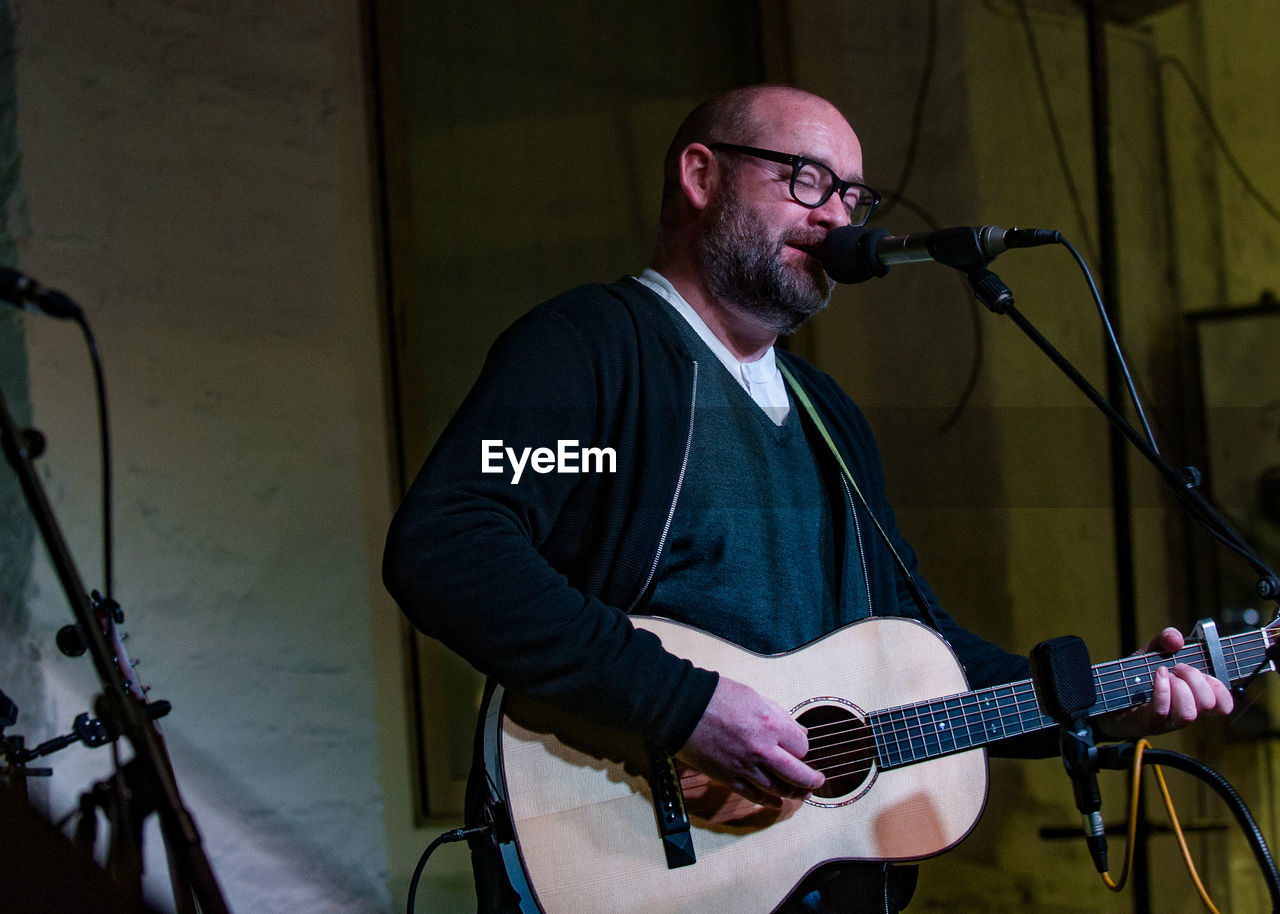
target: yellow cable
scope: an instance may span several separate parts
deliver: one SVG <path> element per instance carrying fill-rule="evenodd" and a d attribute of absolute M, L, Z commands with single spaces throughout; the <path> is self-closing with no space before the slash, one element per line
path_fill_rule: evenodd
<path fill-rule="evenodd" d="M 1145 740 L 1138 740 L 1135 744 L 1135 755 L 1133 766 L 1131 784 L 1131 798 L 1129 818 L 1129 828 L 1127 838 L 1125 857 L 1120 879 L 1114 882 L 1109 872 L 1102 873 L 1103 883 L 1114 893 L 1122 890 L 1132 870 L 1135 850 L 1141 777 L 1141 762 L 1144 751 L 1150 744 Z"/>
<path fill-rule="evenodd" d="M 1129 826 L 1125 859 L 1120 879 L 1115 882 L 1108 871 L 1102 874 L 1102 881 L 1114 893 L 1122 890 L 1132 870 L 1138 815 L 1143 754 L 1150 745 L 1146 740 L 1138 740 L 1135 744 L 1135 752 L 1132 775 Z M 1210 899 L 1194 864 L 1161 768 L 1155 764 L 1153 770 L 1186 866 L 1203 904 L 1213 914 L 1219 914 L 1218 910 Z"/>
<path fill-rule="evenodd" d="M 1219 914 L 1218 910 L 1211 901 L 1196 869 L 1174 808 L 1173 802 L 1168 790 L 1161 768 L 1153 765 L 1154 772 L 1162 793 L 1174 832 L 1177 838 L 1188 871 L 1206 908 L 1214 914 Z"/>

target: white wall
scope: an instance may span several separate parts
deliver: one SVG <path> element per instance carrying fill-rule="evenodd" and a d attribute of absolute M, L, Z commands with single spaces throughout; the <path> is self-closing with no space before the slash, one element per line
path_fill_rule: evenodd
<path fill-rule="evenodd" d="M 179 779 L 229 903 L 240 911 L 376 911 L 389 905 L 371 634 L 374 606 L 386 610 L 375 567 L 390 504 L 359 5 L 355 0 L 289 3 L 45 0 L 13 3 L 21 182 L 30 220 L 18 244 L 19 266 L 82 303 L 104 354 L 112 419 L 116 518 L 116 598 L 125 606 L 128 644 L 144 682 L 175 708 L 162 725 Z M 102 588 L 94 406 L 84 350 L 73 327 L 31 317 L 25 319 L 34 421 L 50 438 L 42 472 L 87 586 Z M 51 634 L 70 619 L 42 548 L 36 548 L 25 655 L 43 679 L 44 696 L 10 695 L 24 709 L 21 731 L 34 743 L 66 729 L 97 691 L 88 661 L 58 655 Z M 73 747 L 52 758 L 51 813 L 69 812 L 78 793 L 110 768 L 109 751 Z M 148 876 L 162 904 L 167 881 L 159 858 L 151 857 Z"/>

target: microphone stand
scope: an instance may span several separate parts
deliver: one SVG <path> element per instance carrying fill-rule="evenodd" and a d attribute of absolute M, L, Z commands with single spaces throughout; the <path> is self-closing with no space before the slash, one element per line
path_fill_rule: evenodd
<path fill-rule="evenodd" d="M 127 737 L 136 754 L 131 762 L 140 780 L 152 788 L 168 856 L 176 910 L 182 914 L 198 910 L 203 914 L 225 914 L 228 909 L 201 844 L 201 839 L 191 813 L 184 807 L 162 737 L 141 703 L 130 694 L 80 577 L 33 463 L 38 453 L 37 436 L 19 429 L 0 390 L 0 441 L 7 459 L 14 468 L 76 620 L 87 641 L 87 646 L 104 691 L 94 706 L 99 717 Z"/>
<path fill-rule="evenodd" d="M 1140 434 L 1118 411 L 1015 306 L 1012 291 L 986 264 L 977 262 L 978 253 L 970 252 L 971 261 L 959 268 L 965 273 L 976 298 L 993 313 L 1005 315 L 1042 351 L 1103 414 L 1109 422 L 1151 464 L 1182 507 L 1208 533 L 1243 559 L 1257 576 L 1256 592 L 1262 599 L 1280 600 L 1280 579 L 1199 488 L 1202 474 L 1191 465 L 1178 471 L 1168 464 L 1148 439 Z M 1087 840 L 1096 867 L 1101 874 L 1106 870 L 1105 834 L 1097 808 L 1091 815 L 1085 811 L 1092 803 L 1096 782 L 1090 791 L 1075 774 L 1087 771 L 1089 779 L 1104 763 L 1091 740 L 1086 718 L 1082 731 L 1063 722 L 1062 741 L 1064 764 L 1072 776 L 1077 806 L 1084 817 Z M 1262 841 L 1252 843 L 1257 857 L 1263 864 L 1275 910 L 1280 911 L 1280 878 Z M 1272 645 L 1265 655 L 1274 664 L 1280 661 L 1280 646 Z M 1144 816 L 1138 820 L 1139 834 L 1145 841 L 1146 828 Z M 1147 890 L 1139 887 L 1142 898 Z"/>
<path fill-rule="evenodd" d="M 1182 506 L 1213 536 L 1241 557 L 1258 577 L 1257 594 L 1264 599 L 1277 600 L 1280 596 L 1280 579 L 1200 490 L 1201 474 L 1195 467 L 1186 467 L 1180 470 L 1172 468 L 1154 448 L 1117 410 L 1040 332 L 1015 306 L 1012 293 L 998 276 L 985 268 L 980 267 L 967 272 L 970 285 L 979 301 L 994 313 L 1007 316 L 1085 395 L 1156 470 Z"/>

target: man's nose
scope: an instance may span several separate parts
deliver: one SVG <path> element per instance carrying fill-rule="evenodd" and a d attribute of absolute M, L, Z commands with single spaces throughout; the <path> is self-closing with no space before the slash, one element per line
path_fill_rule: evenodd
<path fill-rule="evenodd" d="M 841 197 L 836 193 L 832 193 L 827 200 L 813 211 L 822 226 L 828 229 L 837 228 L 851 224 L 852 220 L 850 214 Z"/>

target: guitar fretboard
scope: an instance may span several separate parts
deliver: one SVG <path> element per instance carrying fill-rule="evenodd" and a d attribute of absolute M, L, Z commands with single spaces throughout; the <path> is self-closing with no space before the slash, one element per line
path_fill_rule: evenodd
<path fill-rule="evenodd" d="M 873 712 L 869 718 L 880 768 L 898 767 L 970 749 L 1055 726 L 1055 721 L 1041 711 L 1032 680 L 1022 681 Z M 1143 703 L 1149 696 L 1156 669 L 1185 663 L 1211 675 L 1213 671 L 1204 645 L 1196 641 L 1172 655 L 1149 653 L 1098 665 L 1093 670 L 1097 701 L 1089 713 L 1092 717 Z M 1271 667 L 1267 653 L 1271 642 L 1267 629 L 1222 638 L 1220 642 L 1230 682 L 1235 684 Z"/>

